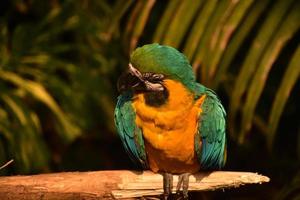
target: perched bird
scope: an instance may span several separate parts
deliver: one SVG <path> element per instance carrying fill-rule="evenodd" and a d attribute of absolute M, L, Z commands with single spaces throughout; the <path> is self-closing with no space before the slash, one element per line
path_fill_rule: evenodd
<path fill-rule="evenodd" d="M 120 94 L 115 110 L 115 122 L 119 135 L 126 150 L 132 160 L 138 165 L 144 168 L 163 174 L 163 180 L 164 198 L 167 199 L 172 194 L 173 180 L 173 174 L 179 175 L 179 179 L 177 187 L 177 193 L 182 189 L 183 198 L 188 199 L 188 189 L 189 175 L 200 170 L 209 169 L 220 169 L 225 163 L 226 158 L 225 111 L 220 101 L 215 93 L 210 89 L 196 82 L 195 76 L 191 66 L 186 57 L 174 48 L 157 44 L 148 44 L 136 49 L 131 55 L 127 72 L 120 76 L 118 83 L 118 87 Z"/>

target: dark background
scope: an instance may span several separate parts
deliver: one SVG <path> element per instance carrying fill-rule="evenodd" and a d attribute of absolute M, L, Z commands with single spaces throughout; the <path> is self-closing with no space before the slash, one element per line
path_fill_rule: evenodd
<path fill-rule="evenodd" d="M 225 170 L 248 171 L 257 172 L 268 176 L 272 179 L 269 184 L 246 186 L 236 189 L 191 194 L 193 199 L 300 199 L 300 135 L 299 116 L 300 88 L 299 75 L 300 59 L 299 48 L 300 6 L 297 0 L 214 1 L 161 1 L 91 0 L 67 1 L 7 0 L 1 2 L 0 13 L 0 166 L 13 158 L 14 163 L 0 171 L 0 175 L 31 174 L 64 171 L 83 171 L 113 169 L 135 169 L 125 152 L 115 131 L 113 113 L 118 94 L 116 87 L 118 76 L 127 68 L 130 53 L 137 46 L 154 42 L 170 45 L 180 50 L 187 56 L 196 72 L 198 81 L 216 90 L 228 113 L 227 119 L 228 158 Z M 238 93 L 240 98 L 234 98 Z"/>

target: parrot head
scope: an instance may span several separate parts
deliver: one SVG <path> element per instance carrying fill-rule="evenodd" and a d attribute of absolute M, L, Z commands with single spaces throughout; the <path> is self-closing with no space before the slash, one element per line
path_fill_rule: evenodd
<path fill-rule="evenodd" d="M 194 85 L 195 81 L 195 77 L 191 66 L 188 61 L 186 57 L 177 50 L 169 46 L 160 45 L 155 43 L 156 44 L 149 44 L 138 48 L 131 54 L 130 61 L 127 72 L 122 75 L 119 79 L 118 84 L 118 88 L 120 92 L 131 90 L 135 92 L 156 92 L 160 93 L 166 90 L 164 86 L 164 80 L 169 79 L 180 82 L 189 90 L 193 90 Z"/>

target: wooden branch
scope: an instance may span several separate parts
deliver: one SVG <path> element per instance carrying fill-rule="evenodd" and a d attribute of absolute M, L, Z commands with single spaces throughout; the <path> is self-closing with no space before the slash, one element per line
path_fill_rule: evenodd
<path fill-rule="evenodd" d="M 94 199 L 107 199 L 130 198 L 152 195 L 158 195 L 162 193 L 162 176 L 159 174 L 155 174 L 149 171 L 143 171 L 145 172 L 120 170 L 121 171 L 107 171 L 85 172 L 77 172 L 57 173 L 28 176 L 16 176 L 0 177 L 0 199 L 28 200 L 43 199 L 58 199 L 62 200 L 77 199 L 83 199 L 87 200 Z M 213 172 L 200 172 L 190 176 L 190 181 L 189 190 L 196 191 L 213 190 L 221 188 L 237 187 L 246 184 L 254 184 L 266 182 L 270 180 L 268 177 L 249 172 L 238 172 L 217 171 Z M 174 176 L 174 186 L 177 184 L 178 176 Z"/>

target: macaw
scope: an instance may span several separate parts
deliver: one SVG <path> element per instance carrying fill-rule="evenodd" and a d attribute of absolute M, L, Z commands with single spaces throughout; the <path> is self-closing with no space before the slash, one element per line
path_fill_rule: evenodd
<path fill-rule="evenodd" d="M 160 45 L 155 43 L 142 46 L 133 51 L 130 57 L 130 61 L 127 72 L 122 74 L 118 81 L 118 88 L 120 92 L 115 110 L 115 123 L 117 131 L 126 150 L 132 160 L 139 166 L 145 169 L 149 169 L 163 175 L 163 187 L 164 191 L 163 196 L 165 200 L 172 196 L 173 180 L 173 175 L 179 175 L 176 193 L 180 193 L 181 187 L 184 199 L 188 199 L 188 189 L 189 175 L 200 170 L 211 169 L 219 169 L 224 166 L 226 158 L 225 111 L 215 92 L 196 82 L 196 79 L 191 66 L 185 56 L 177 50 L 169 46 Z"/>

